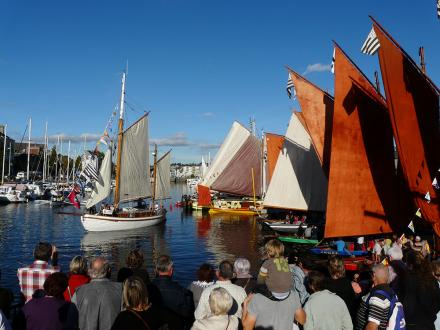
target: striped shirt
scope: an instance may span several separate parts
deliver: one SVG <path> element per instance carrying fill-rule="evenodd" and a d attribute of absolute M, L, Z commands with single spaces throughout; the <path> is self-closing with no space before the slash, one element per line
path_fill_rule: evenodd
<path fill-rule="evenodd" d="M 385 296 L 375 291 L 380 290 L 390 292 L 389 285 L 384 284 L 374 287 L 370 293 L 362 297 L 359 310 L 358 309 L 356 329 L 360 330 L 365 328 L 365 327 L 368 322 L 372 322 L 378 325 L 378 330 L 386 330 L 388 322 L 388 316 L 390 308 L 390 302 Z"/>
<path fill-rule="evenodd" d="M 36 290 L 43 289 L 43 285 L 48 276 L 53 273 L 61 271 L 59 267 L 49 265 L 47 261 L 37 260 L 31 265 L 18 269 L 18 277 L 21 290 L 27 301 L 29 301 Z"/>

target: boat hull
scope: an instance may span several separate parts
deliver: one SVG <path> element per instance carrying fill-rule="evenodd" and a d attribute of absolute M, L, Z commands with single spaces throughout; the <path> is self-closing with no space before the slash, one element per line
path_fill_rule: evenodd
<path fill-rule="evenodd" d="M 249 215 L 258 215 L 258 212 L 247 209 L 236 209 L 218 208 L 210 208 L 209 210 L 209 214 L 227 213 L 230 214 Z"/>
<path fill-rule="evenodd" d="M 286 223 L 275 223 L 267 222 L 266 220 L 265 224 L 273 230 L 277 232 L 286 233 L 297 233 L 300 227 L 305 230 L 307 227 L 307 225 L 294 224 Z"/>
<path fill-rule="evenodd" d="M 159 224 L 165 220 L 165 213 L 160 213 L 162 214 L 148 216 L 136 217 L 125 217 L 85 214 L 81 218 L 81 223 L 85 230 L 92 232 L 101 231 L 114 231 L 136 229 L 155 225 Z"/>

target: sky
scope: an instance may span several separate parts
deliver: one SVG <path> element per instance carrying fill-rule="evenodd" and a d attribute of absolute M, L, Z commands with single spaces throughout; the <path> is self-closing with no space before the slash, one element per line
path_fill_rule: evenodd
<path fill-rule="evenodd" d="M 368 15 L 372 15 L 418 63 L 418 46 L 424 46 L 428 74 L 436 84 L 440 85 L 440 21 L 436 16 L 436 0 L 373 0 L 303 1 L 193 0 L 117 1 L 109 0 L 41 1 L 1 0 L 0 5 L 0 123 L 8 125 L 8 135 L 20 141 L 26 128 L 28 118 L 32 116 L 32 136 L 36 141 L 43 136 L 46 120 L 51 141 L 58 135 L 64 139 L 64 153 L 67 139 L 72 141 L 72 153 L 81 152 L 84 134 L 88 136 L 88 147 L 92 148 L 102 132 L 120 97 L 121 73 L 128 63 L 125 122 L 127 126 L 146 111 L 150 111 L 150 139 L 158 144 L 161 152 L 172 149 L 172 161 L 183 162 L 199 161 L 201 156 L 209 153 L 213 156 L 235 119 L 247 126 L 251 117 L 255 118 L 258 132 L 264 131 L 284 134 L 293 108 L 300 111 L 298 104 L 286 96 L 287 73 L 284 66 L 288 65 L 324 89 L 333 92 L 333 76 L 329 71 L 333 48 L 332 40 L 336 41 L 372 81 L 378 66 L 377 56 L 366 56 L 359 49 L 372 27 Z"/>

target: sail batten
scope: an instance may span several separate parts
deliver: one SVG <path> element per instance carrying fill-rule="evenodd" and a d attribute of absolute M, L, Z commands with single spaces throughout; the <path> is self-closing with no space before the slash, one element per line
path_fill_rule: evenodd
<path fill-rule="evenodd" d="M 99 180 L 94 182 L 94 189 L 92 192 L 91 197 L 87 200 L 86 207 L 87 209 L 95 205 L 105 199 L 110 195 L 111 191 L 111 176 L 112 162 L 111 160 L 112 156 L 112 152 L 110 147 L 106 152 L 99 171 Z"/>
<path fill-rule="evenodd" d="M 155 190 L 155 200 L 161 200 L 171 198 L 170 187 L 170 166 L 171 152 L 169 151 L 157 161 L 156 166 Z"/>
<path fill-rule="evenodd" d="M 120 201 L 123 202 L 149 197 L 151 194 L 150 175 L 149 156 L 148 127 L 148 117 L 145 115 L 123 132 L 123 136 L 121 150 L 120 187 Z"/>
<path fill-rule="evenodd" d="M 325 211 L 327 191 L 327 180 L 321 167 L 319 159 L 313 146 L 309 135 L 297 117 L 297 113 L 293 113 L 283 142 L 282 149 L 279 153 L 275 168 L 263 202 L 264 206 L 277 208 L 303 210 L 318 211 Z"/>

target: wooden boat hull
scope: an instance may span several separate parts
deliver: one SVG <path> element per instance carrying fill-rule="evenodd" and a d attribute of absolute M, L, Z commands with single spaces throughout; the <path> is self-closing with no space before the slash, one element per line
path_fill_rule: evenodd
<path fill-rule="evenodd" d="M 124 216 L 109 216 L 94 214 L 84 214 L 81 218 L 81 223 L 85 230 L 92 232 L 107 231 L 114 231 L 135 229 L 152 226 L 162 223 L 165 219 L 165 212 L 158 214 L 154 215 L 140 216 L 136 217 Z"/>
<path fill-rule="evenodd" d="M 210 208 L 209 210 L 209 214 L 227 213 L 230 214 L 249 215 L 258 215 L 258 212 L 247 209 L 236 209 L 218 208 Z"/>
<path fill-rule="evenodd" d="M 273 223 L 265 221 L 264 223 L 268 226 L 273 230 L 277 232 L 286 233 L 297 233 L 300 227 L 305 230 L 307 227 L 306 223 L 302 225 L 298 224 L 292 224 L 288 223 L 276 222 Z"/>

